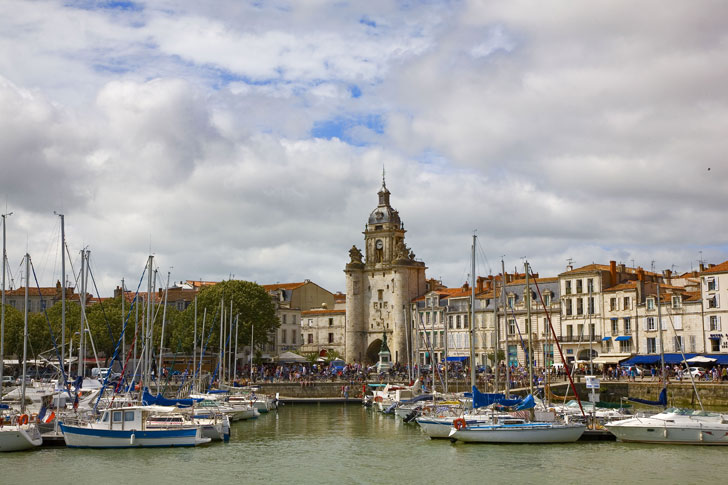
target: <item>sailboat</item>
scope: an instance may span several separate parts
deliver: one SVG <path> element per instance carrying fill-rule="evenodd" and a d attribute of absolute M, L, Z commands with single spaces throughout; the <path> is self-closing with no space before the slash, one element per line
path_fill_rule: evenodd
<path fill-rule="evenodd" d="M 722 414 L 688 409 L 668 408 L 662 412 L 649 417 L 635 417 L 628 419 L 606 423 L 605 427 L 621 441 L 626 442 L 676 444 L 717 445 L 728 445 L 728 416 Z M 659 331 L 661 362 L 661 373 L 663 381 L 663 388 L 658 401 L 652 401 L 629 399 L 646 404 L 667 406 L 667 377 L 664 358 L 664 352 L 660 295 L 660 285 L 658 281 L 657 291 L 658 327 Z"/>
<path fill-rule="evenodd" d="M 449 434 L 449 439 L 466 442 L 495 443 L 563 443 L 577 441 L 586 429 L 586 425 L 581 423 L 535 422 L 511 416 L 503 417 L 494 414 L 490 422 L 477 422 L 473 423 L 463 418 L 455 420 Z M 515 406 L 516 410 L 534 409 L 535 405 L 535 400 L 532 393 L 533 387 L 533 377 L 530 381 L 531 393 L 525 398 L 517 400 L 508 400 L 504 394 L 481 394 L 473 384 L 473 408 L 496 405 Z M 529 342 L 528 357 L 529 375 L 533 376 L 533 354 L 530 335 L 531 331 L 529 322 Z M 526 284 L 528 288 L 529 265 L 526 261 Z M 470 303 L 473 310 L 471 321 L 474 321 L 474 302 Z M 527 307 L 530 312 L 530 299 L 527 295 Z M 475 238 L 474 236 L 473 251 L 473 261 L 474 257 Z M 473 263 L 473 279 L 475 264 Z"/>
<path fill-rule="evenodd" d="M 28 324 L 29 300 L 29 277 L 30 257 L 26 253 L 26 272 L 23 349 L 23 367 L 21 389 L 20 414 L 16 416 L 11 416 L 9 425 L 5 425 L 5 417 L 0 417 L 0 451 L 19 451 L 32 449 L 42 444 L 42 438 L 36 424 L 31 422 L 26 411 L 26 403 L 25 399 L 27 364 Z M 3 246 L 3 283 L 5 271 L 5 250 Z M 3 286 L 3 303 L 4 301 L 4 284 Z M 2 405 L 6 410 L 8 405 Z"/>

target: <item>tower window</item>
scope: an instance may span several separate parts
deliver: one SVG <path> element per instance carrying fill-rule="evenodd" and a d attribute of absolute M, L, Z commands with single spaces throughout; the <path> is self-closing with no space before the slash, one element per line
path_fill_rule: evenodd
<path fill-rule="evenodd" d="M 377 289 L 378 299 L 380 301 L 384 300 L 383 299 L 383 294 L 384 290 L 380 289 L 378 291 Z"/>

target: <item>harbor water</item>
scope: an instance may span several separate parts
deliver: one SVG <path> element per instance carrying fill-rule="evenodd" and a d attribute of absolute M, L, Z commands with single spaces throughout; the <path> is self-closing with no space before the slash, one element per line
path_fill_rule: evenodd
<path fill-rule="evenodd" d="M 438 483 L 478 484 L 483 483 L 578 483 L 621 484 L 638 482 L 645 484 L 723 483 L 728 470 L 726 447 L 627 444 L 616 442 L 593 442 L 556 445 L 488 445 L 452 443 L 447 440 L 431 440 L 414 424 L 406 424 L 400 419 L 369 410 L 357 404 L 319 405 L 286 405 L 253 421 L 233 423 L 230 443 L 215 443 L 197 448 L 114 450 L 84 450 L 61 447 L 1 454 L 0 484 L 85 484 L 128 483 L 132 484 L 281 483 L 341 484 Z"/>

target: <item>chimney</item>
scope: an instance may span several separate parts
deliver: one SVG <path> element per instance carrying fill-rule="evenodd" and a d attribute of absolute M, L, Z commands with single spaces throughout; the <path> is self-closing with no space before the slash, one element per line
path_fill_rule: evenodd
<path fill-rule="evenodd" d="M 616 261 L 612 260 L 610 262 L 610 274 L 611 282 L 610 286 L 613 286 L 617 284 L 617 272 Z"/>
<path fill-rule="evenodd" d="M 663 271 L 663 275 L 665 280 L 667 284 L 671 284 L 671 279 L 672 271 L 669 269 L 667 269 Z"/>
<path fill-rule="evenodd" d="M 466 281 L 463 286 L 463 290 L 467 291 L 470 288 L 468 283 Z"/>
<path fill-rule="evenodd" d="M 703 263 L 701 262 L 699 266 L 701 272 L 705 271 L 706 267 L 705 268 L 705 263 Z"/>
<path fill-rule="evenodd" d="M 621 274 L 626 272 L 626 265 L 622 263 L 617 266 L 617 272 Z"/>
<path fill-rule="evenodd" d="M 477 277 L 477 292 L 480 293 L 484 291 L 483 285 L 485 278 L 481 277 Z"/>
<path fill-rule="evenodd" d="M 644 281 L 644 270 L 640 267 L 638 267 L 637 272 L 638 280 L 640 281 Z"/>

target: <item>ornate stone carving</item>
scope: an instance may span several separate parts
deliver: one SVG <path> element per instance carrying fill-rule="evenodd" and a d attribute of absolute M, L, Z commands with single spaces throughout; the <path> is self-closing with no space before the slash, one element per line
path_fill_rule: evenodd
<path fill-rule="evenodd" d="M 349 252 L 350 257 L 351 259 L 350 263 L 362 263 L 363 256 L 360 250 L 354 245 L 353 245 Z"/>

